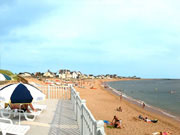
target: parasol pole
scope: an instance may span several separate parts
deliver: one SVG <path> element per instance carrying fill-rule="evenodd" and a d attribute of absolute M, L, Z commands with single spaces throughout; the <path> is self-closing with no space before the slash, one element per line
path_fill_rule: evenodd
<path fill-rule="evenodd" d="M 21 107 L 21 103 L 19 106 L 19 124 L 20 126 L 21 114 L 20 116 L 21 111 L 20 113 L 21 109 L 20 111 Z"/>

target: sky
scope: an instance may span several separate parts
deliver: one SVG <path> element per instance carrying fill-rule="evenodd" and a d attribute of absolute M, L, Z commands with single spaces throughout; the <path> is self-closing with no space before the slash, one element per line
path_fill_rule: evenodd
<path fill-rule="evenodd" d="M 180 7 L 180 0 L 103 0 L 32 0 L 28 1 L 20 0 L 0 0 L 0 69 L 5 69 L 10 70 L 15 73 L 24 72 L 45 72 L 49 69 L 55 73 L 60 69 L 69 69 L 72 71 L 80 71 L 86 74 L 116 74 L 122 76 L 136 76 L 144 78 L 180 78 Z"/>

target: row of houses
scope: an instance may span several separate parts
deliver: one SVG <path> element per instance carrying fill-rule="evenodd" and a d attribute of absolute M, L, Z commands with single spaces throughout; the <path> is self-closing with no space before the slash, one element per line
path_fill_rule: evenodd
<path fill-rule="evenodd" d="M 127 78 L 127 77 L 117 76 L 116 74 L 112 74 L 100 75 L 95 76 L 92 74 L 86 75 L 88 74 L 83 74 L 79 71 L 72 71 L 65 69 L 61 69 L 63 70 L 59 70 L 58 72 L 51 72 L 49 69 L 47 72 L 43 73 L 39 72 L 33 73 L 26 72 L 22 73 L 19 73 L 20 76 L 25 77 L 32 77 L 43 78 L 41 77 L 49 78 L 53 78 L 68 79 L 96 79 L 94 78 L 103 79 L 119 78 Z M 135 76 L 131 77 L 128 77 L 129 78 L 140 79 Z"/>
<path fill-rule="evenodd" d="M 44 77 L 49 78 L 56 78 L 65 79 L 69 78 L 70 80 L 70 78 L 75 79 L 80 78 L 81 75 L 82 77 L 82 73 L 79 71 L 73 71 L 62 69 L 64 70 L 60 70 L 57 72 L 51 72 L 49 69 L 48 71 L 43 73 L 41 72 L 31 73 L 27 72 L 19 73 L 18 75 L 22 76 L 23 77 L 36 77 L 40 78 Z"/>

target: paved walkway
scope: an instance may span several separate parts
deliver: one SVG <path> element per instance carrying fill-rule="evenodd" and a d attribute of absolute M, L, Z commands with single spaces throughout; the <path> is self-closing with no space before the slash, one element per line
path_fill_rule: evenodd
<path fill-rule="evenodd" d="M 59 100 L 57 106 L 54 117 L 51 124 L 52 125 L 49 132 L 49 135 L 80 135 L 79 129 L 78 128 L 77 121 L 75 121 L 75 115 L 72 109 L 72 103 L 68 100 Z M 58 127 L 56 126 L 52 126 L 55 125 L 59 125 Z"/>
<path fill-rule="evenodd" d="M 30 125 L 30 129 L 27 133 L 26 135 L 80 135 L 80 132 L 78 126 L 77 121 L 75 121 L 75 113 L 73 112 L 73 108 L 72 104 L 70 100 L 60 100 L 52 99 L 48 99 L 44 101 L 40 104 L 45 104 L 47 105 L 47 109 L 38 116 L 33 122 L 25 120 L 25 118 L 23 117 L 21 117 L 21 124 L 24 125 Z M 15 124 L 18 124 L 18 117 L 16 117 L 12 119 Z M 1 132 L 0 134 L 1 135 Z"/>

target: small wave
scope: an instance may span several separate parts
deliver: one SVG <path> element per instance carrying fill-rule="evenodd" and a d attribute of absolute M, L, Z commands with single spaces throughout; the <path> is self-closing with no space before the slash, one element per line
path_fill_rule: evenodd
<path fill-rule="evenodd" d="M 120 96 L 121 95 L 125 98 L 133 102 L 137 103 L 141 105 L 143 103 L 145 103 L 146 107 L 147 107 L 153 110 L 161 113 L 167 116 L 172 118 L 177 119 L 177 116 L 171 115 L 173 114 L 168 113 L 165 111 L 161 109 L 148 104 L 145 102 L 141 100 L 135 99 L 118 90 L 115 89 L 109 86 L 110 90 L 112 90 L 112 91 Z"/>
<path fill-rule="evenodd" d="M 175 118 L 177 117 L 166 112 L 162 111 L 162 113 L 170 117 Z"/>

